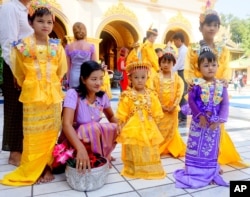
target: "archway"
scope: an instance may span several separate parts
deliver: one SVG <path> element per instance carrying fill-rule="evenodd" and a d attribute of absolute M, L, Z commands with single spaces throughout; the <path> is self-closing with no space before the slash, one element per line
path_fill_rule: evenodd
<path fill-rule="evenodd" d="M 164 42 L 166 45 L 169 41 L 172 42 L 174 34 L 178 32 L 181 32 L 184 36 L 184 42 L 186 46 L 188 46 L 190 42 L 190 40 L 189 36 L 186 31 L 181 28 L 177 27 L 173 27 L 175 28 L 171 28 L 166 34 L 164 41 Z"/>
<path fill-rule="evenodd" d="M 116 69 L 117 59 L 118 57 L 118 53 L 121 47 L 125 47 L 129 49 L 130 49 L 133 44 L 134 43 L 139 40 L 139 36 L 136 30 L 132 25 L 125 21 L 119 20 L 115 20 L 106 24 L 103 28 L 100 34 L 100 39 L 101 37 L 102 41 L 99 46 L 99 57 L 104 59 L 109 69 L 113 70 Z"/>

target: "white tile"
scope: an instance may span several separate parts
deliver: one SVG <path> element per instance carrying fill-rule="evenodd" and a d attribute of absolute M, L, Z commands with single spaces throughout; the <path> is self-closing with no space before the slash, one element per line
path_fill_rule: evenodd
<path fill-rule="evenodd" d="M 173 164 L 177 164 L 183 162 L 181 160 L 177 158 L 170 157 L 168 158 L 161 159 L 162 163 L 162 165 L 165 165 L 163 166 Z"/>
<path fill-rule="evenodd" d="M 151 180 L 137 179 L 129 181 L 129 182 L 136 190 L 148 188 L 149 187 L 153 187 L 167 184 L 172 183 L 172 181 L 166 177 L 167 178 L 156 180 Z"/>
<path fill-rule="evenodd" d="M 44 197 L 86 197 L 86 196 L 85 192 L 81 192 L 74 190 L 67 190 L 69 191 L 55 192 L 49 194 L 39 195 L 37 196 L 41 197 L 39 196 Z M 38 195 L 33 195 L 36 196 Z"/>
<path fill-rule="evenodd" d="M 239 170 L 241 171 L 249 175 L 250 175 L 250 168 L 246 168 L 246 169 Z"/>
<path fill-rule="evenodd" d="M 191 195 L 194 197 L 212 197 L 210 196 L 219 197 L 228 197 L 229 195 L 229 188 L 227 187 L 217 186 L 217 187 L 204 190 L 192 193 Z"/>
<path fill-rule="evenodd" d="M 31 186 L 26 186 L 24 187 L 10 187 L 12 188 L 2 190 L 2 188 L 0 191 L 1 197 L 25 197 L 23 196 L 28 197 L 32 196 L 31 195 Z"/>
<path fill-rule="evenodd" d="M 87 192 L 87 196 L 90 197 L 97 197 L 108 196 L 112 195 L 117 194 L 128 192 L 134 191 L 133 190 L 133 188 L 126 182 L 118 182 L 120 183 L 106 184 L 101 188 L 97 190 L 89 192 Z"/>
<path fill-rule="evenodd" d="M 112 197 L 141 197 L 135 192 L 130 192 L 126 193 L 122 193 L 124 194 L 120 193 L 116 195 L 112 195 Z"/>
<path fill-rule="evenodd" d="M 222 165 L 220 166 L 223 171 L 223 173 L 226 172 L 233 171 L 236 169 L 228 165 Z"/>
<path fill-rule="evenodd" d="M 152 196 L 159 197 L 171 197 L 178 196 L 182 194 L 186 194 L 186 191 L 182 189 L 175 188 L 175 185 L 173 184 L 170 184 L 166 185 L 155 187 L 145 189 L 141 190 L 138 190 L 138 192 L 142 195 L 140 196 L 147 197 L 154 197 Z"/>
<path fill-rule="evenodd" d="M 13 171 L 16 167 L 12 165 L 1 165 L 0 163 L 0 172 Z"/>
<path fill-rule="evenodd" d="M 183 162 L 181 163 L 169 165 L 164 166 L 164 170 L 165 170 L 167 174 L 170 173 L 172 173 L 178 169 L 183 169 L 185 165 Z"/>
<path fill-rule="evenodd" d="M 35 196 L 36 195 L 49 194 L 55 192 L 59 192 L 67 190 L 71 190 L 71 188 L 66 181 L 61 181 L 63 182 L 54 182 L 39 184 L 33 186 L 33 191 Z"/>
<path fill-rule="evenodd" d="M 249 175 L 245 173 L 240 171 L 241 170 L 237 170 L 235 171 L 227 172 L 223 173 L 222 177 L 223 177 L 225 181 L 229 182 L 231 180 L 243 180 L 249 178 Z"/>
<path fill-rule="evenodd" d="M 114 173 L 116 174 L 108 174 L 107 184 L 108 183 L 113 183 L 118 182 L 125 181 L 123 177 L 118 173 Z"/>

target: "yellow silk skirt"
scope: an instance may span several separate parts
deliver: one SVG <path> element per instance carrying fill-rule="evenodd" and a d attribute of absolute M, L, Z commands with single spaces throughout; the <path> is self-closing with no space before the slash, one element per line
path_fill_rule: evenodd
<path fill-rule="evenodd" d="M 219 151 L 219 155 L 218 160 L 219 164 L 225 165 L 226 164 L 231 164 L 239 166 L 244 167 L 250 166 L 250 164 L 244 163 L 241 158 L 234 145 L 229 135 L 225 129 L 225 127 L 223 123 L 221 126 L 221 135 Z"/>
<path fill-rule="evenodd" d="M 164 116 L 158 124 L 158 127 L 164 139 L 164 140 L 160 145 L 160 154 L 163 155 L 170 154 L 174 157 L 182 157 L 185 155 L 186 147 L 186 146 L 179 132 L 178 127 L 178 110 L 176 110 L 171 113 L 164 113 Z"/>
<path fill-rule="evenodd" d="M 166 174 L 161 163 L 158 145 L 152 146 L 151 147 L 147 146 L 142 146 L 126 144 L 122 144 L 122 159 L 124 166 L 122 170 L 121 175 L 131 178 L 153 179 L 162 179 L 166 177 Z"/>
<path fill-rule="evenodd" d="M 20 166 L 16 168 L 13 172 L 6 174 L 0 182 L 5 185 L 18 186 L 31 185 L 35 183 L 41 175 L 47 164 L 49 167 L 53 161 L 52 152 L 57 139 L 58 135 L 61 125 L 61 103 L 48 105 L 35 103 L 37 104 L 24 104 L 23 107 L 23 151 Z"/>

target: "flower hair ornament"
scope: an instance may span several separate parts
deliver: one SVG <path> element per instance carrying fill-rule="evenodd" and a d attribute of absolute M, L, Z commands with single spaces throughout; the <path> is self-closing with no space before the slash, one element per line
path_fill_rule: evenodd
<path fill-rule="evenodd" d="M 203 12 L 200 14 L 199 19 L 200 23 L 203 23 L 204 22 L 207 15 L 217 15 L 218 17 L 218 13 L 214 10 L 211 8 L 213 8 L 212 4 L 210 0 L 207 0 L 206 3 L 206 4 L 203 8 Z"/>
<path fill-rule="evenodd" d="M 34 14 L 36 10 L 45 8 L 48 9 L 51 13 L 53 17 L 53 21 L 55 21 L 55 15 L 53 13 L 53 9 L 52 7 L 47 0 L 32 0 L 30 3 L 29 9 L 28 13 L 31 18 Z"/>
<path fill-rule="evenodd" d="M 145 70 L 149 71 L 151 67 L 151 64 L 149 62 L 143 61 L 145 62 L 139 61 L 137 62 L 133 62 L 129 64 L 126 66 L 126 71 L 128 72 L 128 76 L 129 75 L 138 70 Z"/>

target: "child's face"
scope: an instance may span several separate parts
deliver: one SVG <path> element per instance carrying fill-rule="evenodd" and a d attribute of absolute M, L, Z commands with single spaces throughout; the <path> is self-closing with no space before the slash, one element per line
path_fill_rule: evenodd
<path fill-rule="evenodd" d="M 209 81 L 213 80 L 216 74 L 217 68 L 218 70 L 218 65 L 216 61 L 208 62 L 207 58 L 206 60 L 205 58 L 204 60 L 201 64 L 199 68 L 200 71 L 203 76 L 204 79 L 208 81 Z"/>
<path fill-rule="evenodd" d="M 130 79 L 133 87 L 134 88 L 138 91 L 142 90 L 146 87 L 145 86 L 148 76 L 148 71 L 146 70 L 137 70 L 135 71 L 130 75 Z"/>
<path fill-rule="evenodd" d="M 37 16 L 35 17 L 33 23 L 31 25 L 34 30 L 34 31 L 37 36 L 43 37 L 47 36 L 46 37 L 52 32 L 53 26 L 53 18 L 51 14 L 47 14 L 49 15 Z"/>
<path fill-rule="evenodd" d="M 168 60 L 163 60 L 162 62 L 161 60 L 160 67 L 163 73 L 171 72 L 171 71 L 173 67 L 173 62 Z"/>
<path fill-rule="evenodd" d="M 216 34 L 219 30 L 219 26 L 218 22 L 212 22 L 209 24 L 205 23 L 200 29 L 200 30 L 202 34 L 204 39 L 207 40 L 213 40 Z"/>
<path fill-rule="evenodd" d="M 103 82 L 104 72 L 101 70 L 95 70 L 97 71 L 93 71 L 87 79 L 83 79 L 81 76 L 82 83 L 85 84 L 86 87 L 89 93 L 96 93 L 100 91 L 102 84 L 103 86 Z"/>

